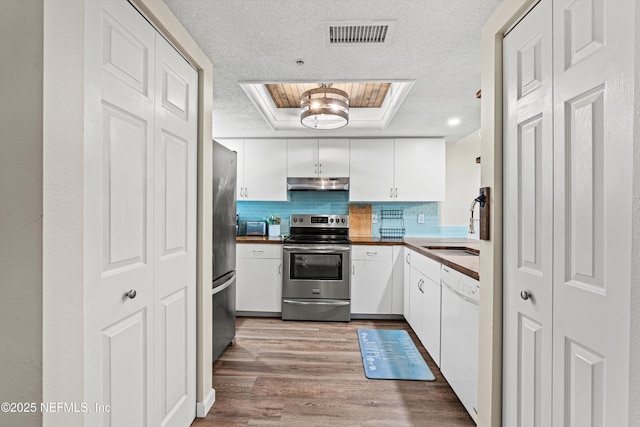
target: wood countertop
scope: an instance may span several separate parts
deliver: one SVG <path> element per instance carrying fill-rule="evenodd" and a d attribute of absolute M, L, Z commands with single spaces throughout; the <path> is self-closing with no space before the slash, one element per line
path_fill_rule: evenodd
<path fill-rule="evenodd" d="M 479 247 L 480 244 L 478 240 L 461 238 L 405 238 L 404 245 L 417 252 L 441 263 L 474 279 L 479 280 Z M 456 251 L 447 251 L 447 249 L 466 249 L 470 252 L 477 253 L 477 256 L 466 254 L 456 254 Z"/>
<path fill-rule="evenodd" d="M 250 235 L 248 236 L 236 236 L 236 243 L 250 243 L 257 244 L 261 243 L 274 244 L 282 244 L 282 240 L 280 237 L 254 236 Z"/>
<path fill-rule="evenodd" d="M 456 254 L 455 251 L 448 251 L 445 249 L 467 249 L 473 252 L 479 253 L 479 247 L 480 243 L 478 240 L 462 238 L 430 238 L 410 237 L 402 239 L 383 239 L 372 237 L 351 237 L 352 245 L 403 245 L 421 254 L 439 262 L 474 279 L 479 280 L 479 256 Z M 236 236 L 236 243 L 254 243 L 281 244 L 282 240 L 278 237 L 258 236 Z"/>

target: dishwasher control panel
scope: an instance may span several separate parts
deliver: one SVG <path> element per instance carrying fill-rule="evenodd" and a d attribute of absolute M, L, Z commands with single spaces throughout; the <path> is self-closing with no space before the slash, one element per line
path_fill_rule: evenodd
<path fill-rule="evenodd" d="M 479 281 L 476 280 L 448 266 L 442 265 L 441 270 L 441 281 L 442 285 L 447 286 L 464 298 L 469 300 L 477 305 L 479 302 L 480 292 Z"/>

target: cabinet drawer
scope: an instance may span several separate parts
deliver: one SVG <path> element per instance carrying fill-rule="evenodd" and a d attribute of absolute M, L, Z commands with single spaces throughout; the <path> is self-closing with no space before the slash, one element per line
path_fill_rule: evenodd
<path fill-rule="evenodd" d="M 375 260 L 392 260 L 392 246 L 369 246 L 353 245 L 352 250 L 351 256 L 352 260 L 372 261 Z"/>
<path fill-rule="evenodd" d="M 440 284 L 441 267 L 440 263 L 416 252 L 412 251 L 410 259 L 411 266 L 419 271 L 434 282 Z"/>
<path fill-rule="evenodd" d="M 237 258 L 250 259 L 260 258 L 263 259 L 282 259 L 282 246 L 278 244 L 250 244 L 242 243 L 236 245 Z"/>

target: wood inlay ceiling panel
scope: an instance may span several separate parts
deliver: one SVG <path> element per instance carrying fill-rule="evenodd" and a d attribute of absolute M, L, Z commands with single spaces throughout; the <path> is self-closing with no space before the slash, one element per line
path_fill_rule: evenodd
<path fill-rule="evenodd" d="M 345 91 L 349 96 L 350 101 L 349 104 L 350 108 L 380 108 L 392 83 L 370 82 L 356 82 L 354 83 L 336 83 L 331 85 L 331 87 Z M 277 108 L 300 108 L 300 97 L 305 91 L 319 87 L 317 83 L 289 83 L 285 84 L 266 84 L 265 86 Z"/>

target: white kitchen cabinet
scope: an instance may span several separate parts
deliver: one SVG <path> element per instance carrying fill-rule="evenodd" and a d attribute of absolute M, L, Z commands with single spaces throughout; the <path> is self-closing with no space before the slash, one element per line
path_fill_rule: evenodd
<path fill-rule="evenodd" d="M 401 315 L 404 314 L 404 259 L 405 247 L 398 245 L 394 245 L 392 248 L 392 314 L 397 314 Z"/>
<path fill-rule="evenodd" d="M 410 300 L 411 278 L 410 274 L 411 270 L 411 265 L 410 263 L 413 251 L 407 247 L 404 247 L 403 254 L 403 283 L 404 281 L 403 298 L 404 302 L 403 307 L 403 313 L 405 318 L 409 323 L 410 311 Z"/>
<path fill-rule="evenodd" d="M 445 178 L 445 141 L 440 138 L 422 138 L 418 139 L 351 139 L 350 168 L 350 201 L 435 201 L 444 200 Z"/>
<path fill-rule="evenodd" d="M 236 267 L 237 271 L 236 290 L 236 311 L 241 312 L 260 312 L 277 313 L 281 312 L 282 280 L 282 246 L 275 244 L 243 244 L 237 244 Z"/>
<path fill-rule="evenodd" d="M 398 201 L 442 201 L 445 197 L 445 141 L 441 139 L 426 139 L 395 139 L 394 198 Z"/>
<path fill-rule="evenodd" d="M 238 153 L 237 193 L 237 200 L 252 201 L 287 201 L 287 188 L 286 184 L 287 172 L 287 141 L 283 139 L 216 139 L 223 145 Z"/>
<path fill-rule="evenodd" d="M 410 269 L 409 302 L 409 311 L 408 322 L 436 364 L 440 367 L 440 326 L 441 304 L 440 263 L 430 259 L 412 250 L 410 256 L 411 265 Z"/>
<path fill-rule="evenodd" d="M 392 248 L 388 246 L 367 246 L 353 245 L 352 250 L 352 271 L 351 294 L 351 314 L 392 314 Z"/>
<path fill-rule="evenodd" d="M 287 201 L 286 173 L 287 157 L 287 141 L 280 139 L 244 139 L 244 200 L 275 201 Z"/>
<path fill-rule="evenodd" d="M 349 177 L 349 139 L 291 139 L 288 140 L 287 157 L 287 175 L 290 177 Z"/>
<path fill-rule="evenodd" d="M 393 201 L 394 169 L 394 139 L 351 139 L 350 144 L 350 188 L 349 195 L 350 201 Z"/>

